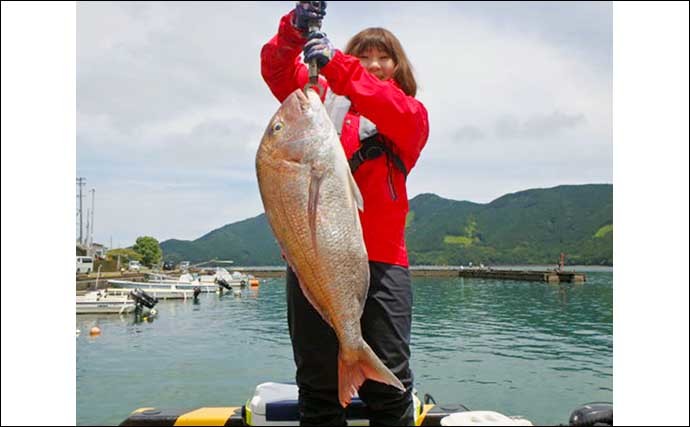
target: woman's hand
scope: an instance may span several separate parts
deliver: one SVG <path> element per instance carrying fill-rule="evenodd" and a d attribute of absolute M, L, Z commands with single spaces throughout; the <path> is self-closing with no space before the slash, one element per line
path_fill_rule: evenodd
<path fill-rule="evenodd" d="M 310 21 L 321 21 L 326 13 L 326 1 L 299 1 L 295 7 L 293 26 L 303 33 L 305 34 L 309 32 L 309 25 Z"/>
<path fill-rule="evenodd" d="M 313 60 L 316 60 L 319 68 L 324 67 L 332 58 L 335 52 L 335 48 L 323 32 L 316 32 L 309 34 L 309 38 L 304 47 L 304 60 L 307 64 Z"/>

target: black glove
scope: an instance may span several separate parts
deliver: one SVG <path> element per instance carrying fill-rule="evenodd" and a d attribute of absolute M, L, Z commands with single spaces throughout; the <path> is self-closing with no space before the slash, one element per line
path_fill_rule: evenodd
<path fill-rule="evenodd" d="M 309 38 L 304 47 L 304 61 L 308 63 L 315 59 L 319 68 L 324 67 L 332 58 L 335 52 L 335 48 L 327 37 L 325 33 L 319 31 L 309 34 Z"/>
<path fill-rule="evenodd" d="M 321 21 L 326 14 L 326 1 L 299 1 L 295 7 L 293 26 L 303 33 L 309 33 L 309 22 L 316 20 Z"/>

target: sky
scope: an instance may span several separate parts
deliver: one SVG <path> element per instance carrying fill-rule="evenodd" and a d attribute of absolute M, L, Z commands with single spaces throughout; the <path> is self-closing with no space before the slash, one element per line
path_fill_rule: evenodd
<path fill-rule="evenodd" d="M 267 122 L 279 106 L 260 76 L 260 49 L 276 33 L 280 17 L 294 7 L 293 1 L 258 3 L 157 2 L 153 3 L 77 2 L 76 12 L 76 176 L 86 178 L 83 227 L 92 202 L 89 190 L 95 189 L 94 241 L 113 247 L 132 246 L 137 236 L 150 235 L 161 241 L 173 238 L 193 240 L 224 225 L 263 213 L 254 167 L 255 153 Z M 366 27 L 381 26 L 391 30 L 400 40 L 412 64 L 419 87 L 417 98 L 428 108 L 430 125 L 429 141 L 408 180 L 408 197 L 431 192 L 450 199 L 487 203 L 507 193 L 566 184 L 613 183 L 612 108 L 612 4 L 607 2 L 461 3 L 425 2 L 329 2 L 323 28 L 337 49 L 344 47 L 351 36 Z"/>

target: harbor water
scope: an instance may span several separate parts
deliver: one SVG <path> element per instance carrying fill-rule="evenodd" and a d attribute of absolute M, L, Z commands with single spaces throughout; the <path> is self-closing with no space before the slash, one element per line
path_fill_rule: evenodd
<path fill-rule="evenodd" d="M 570 412 L 586 402 L 612 402 L 613 300 L 611 268 L 580 268 L 588 273 L 585 284 L 555 284 L 455 278 L 413 278 L 412 367 L 419 396 L 429 393 L 439 405 L 460 403 L 474 410 L 493 410 L 509 415 L 522 415 L 536 424 L 567 424 Z M 294 366 L 287 327 L 284 279 L 267 279 L 258 290 L 247 289 L 239 296 L 232 295 L 202 294 L 198 302 L 177 300 L 159 302 L 158 315 L 151 321 L 135 322 L 133 315 L 77 315 L 76 328 L 82 332 L 76 338 L 76 425 L 111 425 L 120 423 L 135 409 L 145 407 L 192 409 L 204 406 L 240 406 L 250 398 L 256 385 L 268 381 L 294 382 Z M 97 325 L 103 333 L 91 338 L 87 331 Z"/>

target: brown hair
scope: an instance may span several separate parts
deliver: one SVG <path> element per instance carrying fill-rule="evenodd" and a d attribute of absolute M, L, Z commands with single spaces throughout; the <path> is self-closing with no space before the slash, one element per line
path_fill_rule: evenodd
<path fill-rule="evenodd" d="M 373 48 L 390 55 L 396 65 L 393 77 L 407 95 L 415 97 L 418 86 L 413 75 L 412 68 L 399 40 L 389 31 L 383 28 L 369 28 L 361 31 L 351 38 L 346 47 L 344 53 L 355 56 L 357 56 Z"/>

